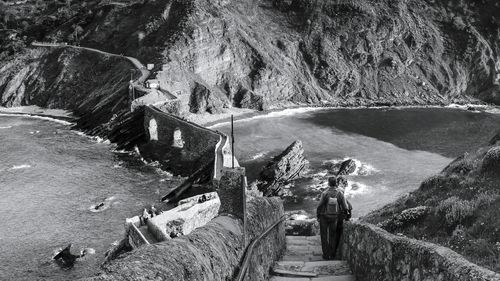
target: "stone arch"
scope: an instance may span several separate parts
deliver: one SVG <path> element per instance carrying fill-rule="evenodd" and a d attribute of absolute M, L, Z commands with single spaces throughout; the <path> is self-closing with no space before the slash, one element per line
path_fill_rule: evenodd
<path fill-rule="evenodd" d="M 150 119 L 148 128 L 149 132 L 150 140 L 158 140 L 158 126 L 156 121 L 153 117 L 152 119 Z"/>
<path fill-rule="evenodd" d="M 182 132 L 179 127 L 174 130 L 173 137 L 173 143 L 172 145 L 173 147 L 182 148 L 184 147 L 184 141 L 182 136 Z"/>

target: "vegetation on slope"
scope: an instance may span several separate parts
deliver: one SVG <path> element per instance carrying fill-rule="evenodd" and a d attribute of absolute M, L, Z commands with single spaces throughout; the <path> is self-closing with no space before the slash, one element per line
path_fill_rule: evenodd
<path fill-rule="evenodd" d="M 493 139 L 490 145 L 482 148 L 473 153 L 467 153 L 455 160 L 439 174 L 423 182 L 418 190 L 366 216 L 362 219 L 376 224 L 393 233 L 399 233 L 411 237 L 437 243 L 452 248 L 473 262 L 491 269 L 500 273 L 500 143 Z"/>
<path fill-rule="evenodd" d="M 3 26 L 18 31 L 3 37 L 0 49 L 5 57 L 14 53 L 33 40 L 55 41 L 92 47 L 110 52 L 137 57 L 145 63 L 155 63 L 158 78 L 163 88 L 180 96 L 185 108 L 193 113 L 220 112 L 230 106 L 258 109 L 296 105 L 402 105 L 463 103 L 481 100 L 500 104 L 499 30 L 500 7 L 494 0 L 470 1 L 442 1 L 420 0 L 398 1 L 349 0 L 337 1 L 289 0 L 209 0 L 75 1 L 43 1 L 27 0 L 26 4 L 10 5 L 3 17 Z M 207 101 L 205 105 L 197 101 Z"/>

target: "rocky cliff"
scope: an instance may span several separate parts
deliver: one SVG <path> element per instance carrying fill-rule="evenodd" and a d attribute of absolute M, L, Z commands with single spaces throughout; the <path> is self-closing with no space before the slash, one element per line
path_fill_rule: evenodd
<path fill-rule="evenodd" d="M 218 113 L 232 106 L 259 109 L 282 107 L 292 105 L 385 105 L 440 104 L 481 100 L 500 104 L 499 85 L 499 32 L 500 6 L 495 0 L 463 1 L 401 0 L 397 1 L 341 0 L 322 1 L 310 0 L 158 0 L 154 1 L 122 1 L 123 5 L 82 5 L 88 1 L 70 4 L 79 5 L 76 14 L 65 22 L 43 31 L 44 40 L 75 41 L 85 46 L 137 57 L 145 63 L 153 62 L 162 87 L 181 97 L 185 112 L 202 113 Z M 5 85 L 11 81 L 12 73 L 5 71 L 0 75 L 2 97 L 6 96 Z M 24 38 L 28 41 L 36 37 L 27 29 L 12 38 Z M 22 97 L 11 97 L 10 100 L 21 101 Z M 74 80 L 75 88 L 81 81 Z M 3 105 L 10 105 L 4 98 Z"/>
<path fill-rule="evenodd" d="M 47 49 L 28 49 L 13 59 L 0 65 L 0 81 L 1 105 L 5 106 L 36 105 L 49 108 L 59 108 L 71 110 L 79 117 L 78 125 L 81 129 L 95 131 L 109 131 L 108 124 L 112 119 L 129 111 L 128 88 L 129 70 L 132 66 L 127 60 L 117 57 L 94 53 L 86 50 L 62 47 L 51 50 Z"/>

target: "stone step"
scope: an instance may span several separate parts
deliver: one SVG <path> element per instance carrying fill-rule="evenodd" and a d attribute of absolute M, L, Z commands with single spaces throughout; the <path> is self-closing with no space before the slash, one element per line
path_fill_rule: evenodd
<path fill-rule="evenodd" d="M 293 272 L 301 272 L 314 273 L 320 276 L 329 276 L 350 275 L 351 271 L 346 261 L 333 260 L 329 261 L 313 261 L 309 262 L 299 261 L 279 261 L 274 264 L 273 271 L 277 272 L 279 270 L 285 270 Z"/>
<path fill-rule="evenodd" d="M 352 275 L 344 275 L 340 276 L 334 276 L 314 277 L 296 277 L 298 278 L 292 277 L 273 276 L 268 280 L 273 281 L 355 281 L 355 277 Z"/>
<path fill-rule="evenodd" d="M 316 241 L 320 242 L 320 240 L 321 240 L 319 235 L 315 236 L 286 236 L 286 241 L 307 240 L 305 241 Z"/>
<path fill-rule="evenodd" d="M 310 261 L 323 261 L 323 259 L 321 255 L 312 255 L 308 254 L 306 255 L 287 255 L 283 256 L 282 261 L 305 261 L 303 262 Z"/>
<path fill-rule="evenodd" d="M 289 244 L 285 246 L 288 251 L 316 251 L 320 250 L 321 252 L 321 245 L 315 244 L 307 244 L 303 245 L 299 244 Z"/>
<path fill-rule="evenodd" d="M 285 256 L 286 255 L 294 256 L 293 255 L 299 256 L 308 255 L 317 256 L 321 256 L 322 254 L 322 252 L 321 247 L 305 248 L 295 248 L 289 249 L 288 246 L 285 252 Z"/>

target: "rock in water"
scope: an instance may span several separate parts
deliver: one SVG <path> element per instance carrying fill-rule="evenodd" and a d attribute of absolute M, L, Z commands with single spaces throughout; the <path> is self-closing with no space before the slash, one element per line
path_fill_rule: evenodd
<path fill-rule="evenodd" d="M 289 181 L 299 178 L 306 170 L 309 164 L 303 155 L 304 152 L 302 142 L 298 140 L 293 143 L 283 152 L 268 163 L 263 169 L 260 174 L 258 188 L 266 196 L 282 196 L 282 187 Z"/>
<path fill-rule="evenodd" d="M 350 159 L 347 160 L 341 163 L 341 165 L 337 175 L 348 175 L 353 174 L 356 170 L 356 163 L 354 160 Z"/>

